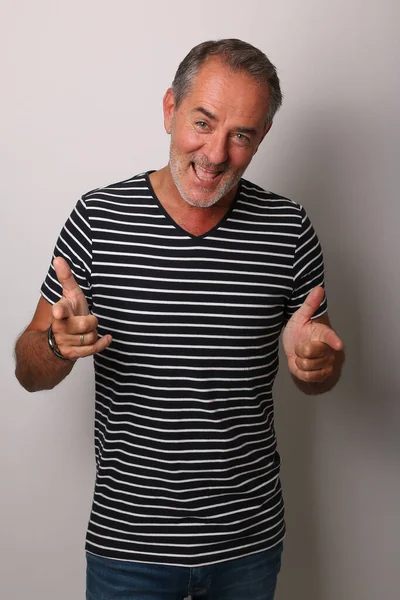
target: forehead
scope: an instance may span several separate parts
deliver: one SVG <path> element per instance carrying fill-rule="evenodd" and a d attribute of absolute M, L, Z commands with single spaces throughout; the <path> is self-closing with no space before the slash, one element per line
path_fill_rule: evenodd
<path fill-rule="evenodd" d="M 261 120 L 264 124 L 269 104 L 269 90 L 267 85 L 258 82 L 245 71 L 234 71 L 220 59 L 212 58 L 207 60 L 196 75 L 192 86 L 182 102 L 188 109 L 200 106 L 213 112 L 222 113 L 226 118 L 230 116 L 246 120 L 256 121 Z"/>

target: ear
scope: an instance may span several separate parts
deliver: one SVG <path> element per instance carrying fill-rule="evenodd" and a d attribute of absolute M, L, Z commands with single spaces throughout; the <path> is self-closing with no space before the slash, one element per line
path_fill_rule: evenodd
<path fill-rule="evenodd" d="M 267 126 L 266 126 L 261 138 L 258 145 L 256 151 L 255 149 L 254 155 L 258 150 L 259 146 L 271 128 L 273 123 L 272 122 Z"/>
<path fill-rule="evenodd" d="M 170 134 L 172 129 L 172 123 L 175 106 L 174 98 L 172 88 L 169 88 L 166 92 L 163 99 L 164 124 L 165 129 L 168 134 Z"/>

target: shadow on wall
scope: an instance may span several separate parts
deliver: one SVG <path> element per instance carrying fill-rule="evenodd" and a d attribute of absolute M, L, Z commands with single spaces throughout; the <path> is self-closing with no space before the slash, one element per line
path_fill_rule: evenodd
<path fill-rule="evenodd" d="M 341 128 L 332 119 L 332 112 L 325 114 L 319 113 L 297 115 L 293 134 L 283 140 L 284 147 L 279 149 L 279 156 L 286 159 L 279 164 L 273 162 L 273 190 L 285 194 L 304 205 L 318 233 L 324 250 L 330 319 L 345 343 L 347 359 L 342 380 L 335 390 L 323 397 L 306 397 L 296 390 L 287 371 L 285 358 L 281 355 L 281 371 L 274 389 L 278 441 L 282 462 L 282 478 L 286 507 L 287 533 L 282 572 L 278 587 L 277 600 L 321 600 L 324 596 L 324 565 L 321 558 L 321 550 L 326 542 L 319 527 L 317 454 L 321 450 L 317 444 L 316 433 L 319 419 L 323 417 L 326 406 L 334 407 L 339 423 L 353 421 L 360 428 L 360 402 L 365 413 L 367 404 L 370 412 L 367 422 L 372 423 L 378 411 L 370 380 L 365 378 L 367 351 L 363 343 L 364 321 L 362 306 L 362 274 L 358 271 L 359 241 L 351 229 L 354 224 L 354 205 L 357 186 L 349 190 L 347 183 L 351 178 L 350 166 L 354 164 L 353 153 L 358 151 L 362 125 L 350 114 L 348 124 L 341 113 Z M 270 183 L 259 178 L 260 183 L 269 189 Z M 304 131 L 299 129 L 298 123 L 304 123 Z M 330 519 L 328 515 L 322 515 L 321 519 Z"/>

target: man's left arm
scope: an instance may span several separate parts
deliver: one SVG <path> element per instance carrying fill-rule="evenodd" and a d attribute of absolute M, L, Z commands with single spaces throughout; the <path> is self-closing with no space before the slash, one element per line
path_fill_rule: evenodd
<path fill-rule="evenodd" d="M 339 379 L 344 359 L 343 343 L 332 327 L 327 313 L 314 319 L 312 317 L 318 309 L 324 297 L 324 291 L 322 287 L 316 287 L 310 293 L 301 307 L 290 318 L 283 332 L 283 345 L 292 377 L 297 387 L 303 392 L 311 395 L 323 393 L 332 389 Z"/>

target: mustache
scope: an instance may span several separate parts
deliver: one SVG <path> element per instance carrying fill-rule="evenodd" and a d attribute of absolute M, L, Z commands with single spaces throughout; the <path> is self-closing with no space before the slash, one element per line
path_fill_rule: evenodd
<path fill-rule="evenodd" d="M 223 163 L 213 164 L 215 163 L 210 163 L 207 159 L 203 157 L 193 156 L 191 161 L 196 165 L 200 166 L 200 167 L 209 171 L 218 173 L 227 171 L 229 167 L 229 161 L 224 161 Z"/>

